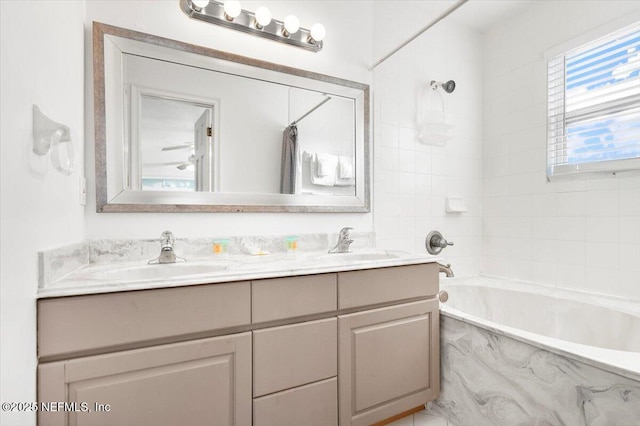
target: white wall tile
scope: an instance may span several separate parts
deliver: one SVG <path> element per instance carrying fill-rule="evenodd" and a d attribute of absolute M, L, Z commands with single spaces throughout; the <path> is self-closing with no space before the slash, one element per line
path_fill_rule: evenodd
<path fill-rule="evenodd" d="M 380 122 L 387 126 L 381 128 L 381 143 L 376 143 L 381 173 L 376 179 L 382 194 L 376 204 L 375 215 L 388 215 L 401 221 L 411 218 L 399 237 L 384 235 L 395 244 L 408 239 L 412 228 L 415 234 L 408 245 L 422 251 L 424 234 L 436 227 L 456 242 L 446 256 L 460 264 L 456 271 L 477 272 L 528 280 L 542 284 L 606 293 L 609 285 L 615 294 L 633 293 L 629 282 L 636 277 L 636 269 L 622 270 L 636 254 L 640 241 L 640 177 L 634 176 L 577 179 L 549 183 L 546 179 L 546 75 L 545 50 L 633 8 L 625 5 L 616 12 L 607 9 L 599 2 L 581 2 L 580 9 L 570 2 L 536 2 L 511 19 L 491 28 L 481 37 L 446 25 L 417 40 L 385 69 L 382 77 L 375 78 L 374 94 L 383 85 L 380 103 Z M 454 137 L 443 148 L 416 143 L 415 127 L 416 91 L 424 81 L 424 75 L 443 75 L 455 76 L 459 89 L 446 99 L 456 122 Z M 461 215 L 446 214 L 444 207 L 445 196 L 464 195 L 471 210 Z M 615 275 L 620 279 L 618 285 L 599 284 L 601 277 Z M 378 226 L 393 230 L 394 219 L 377 221 Z M 444 39 L 456 46 L 456 52 L 443 48 Z"/>
<path fill-rule="evenodd" d="M 529 260 L 514 259 L 510 259 L 509 264 L 509 278 L 520 281 L 532 281 L 532 262 Z"/>
<path fill-rule="evenodd" d="M 488 245 L 500 243 L 507 229 L 513 249 L 514 241 L 531 239 L 532 278 L 534 282 L 629 297 L 640 297 L 640 252 L 640 176 L 588 177 L 550 183 L 546 181 L 546 70 L 545 51 L 585 32 L 613 21 L 632 11 L 637 14 L 640 6 L 631 2 L 562 2 L 533 2 L 527 10 L 489 29 L 484 36 L 483 119 L 484 155 L 483 204 L 483 271 L 511 277 L 524 265 L 516 263 L 523 252 L 508 252 Z M 522 227 L 530 222 L 530 236 Z M 498 261 L 507 259 L 508 269 Z"/>
<path fill-rule="evenodd" d="M 557 282 L 556 278 L 557 270 L 556 272 L 557 266 L 555 262 L 538 262 L 534 261 L 532 264 L 532 277 L 531 281 L 539 284 L 551 286 L 555 286 Z"/>
<path fill-rule="evenodd" d="M 604 216 L 600 217 L 586 217 L 586 241 L 591 242 L 606 242 L 619 241 L 620 233 L 620 222 L 618 216 L 611 217 Z"/>
<path fill-rule="evenodd" d="M 398 187 L 397 191 L 401 194 L 416 194 L 416 176 L 415 174 L 403 171 L 399 171 L 398 174 Z"/>
<path fill-rule="evenodd" d="M 640 244 L 640 220 L 638 217 L 630 216 L 620 216 L 619 219 L 619 243 L 625 243 Z"/>
<path fill-rule="evenodd" d="M 558 218 L 556 217 L 532 217 L 532 237 L 535 239 L 557 239 Z"/>
<path fill-rule="evenodd" d="M 399 143 L 399 131 L 397 126 L 385 123 L 381 123 L 380 128 L 381 128 L 381 132 L 380 147 L 386 147 L 397 148 Z"/>
<path fill-rule="evenodd" d="M 394 148 L 385 147 L 381 147 L 378 151 L 380 152 L 381 160 L 381 169 L 389 171 L 397 171 L 399 167 L 399 154 L 398 149 Z"/>
<path fill-rule="evenodd" d="M 640 187 L 635 188 L 627 188 L 619 190 L 619 212 L 621 216 L 635 216 L 640 218 Z"/>
<path fill-rule="evenodd" d="M 556 238 L 562 241 L 584 241 L 586 234 L 586 219 L 583 217 L 558 217 L 556 223 L 557 223 Z"/>
<path fill-rule="evenodd" d="M 402 172 L 414 173 L 416 169 L 415 152 L 416 151 L 412 151 L 400 149 L 398 153 L 398 170 Z"/>
<path fill-rule="evenodd" d="M 618 270 L 619 266 L 619 261 L 622 263 L 619 252 L 622 250 L 620 245 L 617 243 L 593 242 L 587 242 L 586 245 L 585 259 L 587 267 L 592 266 L 596 266 Z"/>
<path fill-rule="evenodd" d="M 557 194 L 557 216 L 561 217 L 564 216 L 584 216 L 586 211 L 585 202 L 585 192 L 566 192 Z"/>
<path fill-rule="evenodd" d="M 556 283 L 557 287 L 581 291 L 586 291 L 586 273 L 584 265 L 575 265 L 563 264 L 559 263 L 557 267 Z"/>
<path fill-rule="evenodd" d="M 399 143 L 399 148 L 405 150 L 415 150 L 416 148 L 417 139 L 416 130 L 413 128 L 399 127 L 398 139 Z"/>
<path fill-rule="evenodd" d="M 551 263 L 555 264 L 558 260 L 558 241 L 553 239 L 535 239 L 531 241 L 532 253 L 531 257 L 533 261 L 543 263 Z"/>
<path fill-rule="evenodd" d="M 587 266 L 586 271 L 586 278 L 585 282 L 586 290 L 593 293 L 603 293 L 602 288 L 608 288 L 613 282 L 616 287 L 620 280 L 619 271 L 617 267 L 613 268 L 606 268 L 610 265 L 602 264 L 598 264 L 593 266 Z"/>
<path fill-rule="evenodd" d="M 586 203 L 585 207 L 587 216 L 617 216 L 619 211 L 618 200 L 619 195 L 618 191 L 606 190 L 590 190 L 585 193 L 586 197 L 585 200 Z"/>
<path fill-rule="evenodd" d="M 558 241 L 557 250 L 557 259 L 558 264 L 563 264 L 584 266 L 586 261 L 586 243 L 578 241 Z"/>

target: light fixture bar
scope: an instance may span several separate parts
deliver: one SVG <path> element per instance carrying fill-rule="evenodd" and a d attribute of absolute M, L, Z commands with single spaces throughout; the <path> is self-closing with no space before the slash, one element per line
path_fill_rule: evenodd
<path fill-rule="evenodd" d="M 323 41 L 315 41 L 311 36 L 310 30 L 300 27 L 298 31 L 285 37 L 283 34 L 288 34 L 284 29 L 284 22 L 278 20 L 272 19 L 269 24 L 260 28 L 256 24 L 255 14 L 243 9 L 239 15 L 230 21 L 225 15 L 224 6 L 223 2 L 212 0 L 204 7 L 198 7 L 190 0 L 180 0 L 181 8 L 185 14 L 192 18 L 266 38 L 298 47 L 315 52 L 319 52 L 323 46 Z"/>

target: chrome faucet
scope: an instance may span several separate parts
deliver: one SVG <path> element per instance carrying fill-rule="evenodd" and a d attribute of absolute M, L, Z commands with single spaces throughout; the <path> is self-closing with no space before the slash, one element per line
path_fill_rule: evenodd
<path fill-rule="evenodd" d="M 439 269 L 439 273 L 445 273 L 446 277 L 454 277 L 454 274 L 451 268 L 451 264 L 448 264 L 444 265 L 440 263 L 438 263 Z"/>
<path fill-rule="evenodd" d="M 340 230 L 339 234 L 338 241 L 335 247 L 331 249 L 328 253 L 346 253 L 350 252 L 350 244 L 354 241 L 351 239 L 348 232 L 354 228 L 349 227 L 345 227 Z"/>
<path fill-rule="evenodd" d="M 179 263 L 183 263 L 187 261 L 182 258 L 177 257 L 173 249 L 173 245 L 175 241 L 175 239 L 171 231 L 163 231 L 161 238 L 161 251 L 159 257 L 155 259 L 150 260 L 147 264 L 156 264 Z"/>

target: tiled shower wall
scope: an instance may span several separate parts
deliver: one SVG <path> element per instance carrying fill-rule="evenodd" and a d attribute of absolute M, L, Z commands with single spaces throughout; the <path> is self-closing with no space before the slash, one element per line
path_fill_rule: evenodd
<path fill-rule="evenodd" d="M 458 276 L 475 275 L 479 273 L 481 254 L 482 129 L 482 43 L 480 34 L 448 22 L 434 27 L 375 69 L 373 91 L 374 113 L 374 220 L 379 247 L 420 252 L 425 252 L 424 240 L 430 230 L 437 229 L 456 245 L 446 249 L 442 254 Z M 443 147 L 423 145 L 417 140 L 416 129 L 417 101 L 421 88 L 432 80 L 446 80 L 455 79 L 457 87 L 454 93 L 444 95 L 448 112 L 454 116 L 455 126 L 452 139 Z M 445 208 L 445 196 L 463 196 L 469 211 L 465 213 L 447 214 Z M 425 16 L 419 28 L 432 18 Z"/>
<path fill-rule="evenodd" d="M 484 153 L 482 273 L 554 286 L 640 299 L 640 175 L 547 183 L 545 178 L 546 144 L 546 66 L 545 53 L 548 49 L 600 26 L 636 15 L 635 20 L 640 12 L 640 2 L 595 1 L 555 2 L 534 2 L 522 13 L 487 32 L 484 38 Z"/>

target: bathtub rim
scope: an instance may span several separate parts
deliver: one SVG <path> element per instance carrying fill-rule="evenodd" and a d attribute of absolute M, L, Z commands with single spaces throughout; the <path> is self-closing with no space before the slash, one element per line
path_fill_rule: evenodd
<path fill-rule="evenodd" d="M 640 353 L 608 349 L 571 342 L 511 327 L 464 312 L 449 306 L 445 303 L 440 303 L 440 314 L 484 329 L 568 358 L 584 363 L 636 381 L 640 381 Z M 548 288 L 539 289 L 537 284 L 524 283 L 512 280 L 482 276 L 441 280 L 441 289 L 446 291 L 449 286 L 483 287 L 523 293 L 532 293 L 527 289 L 534 289 L 534 293 L 576 301 L 573 297 L 561 297 L 560 294 L 567 292 L 573 294 L 572 290 L 560 291 L 555 288 L 551 288 L 551 296 Z M 607 304 L 589 302 L 585 300 L 576 300 L 581 302 L 617 310 L 636 316 L 640 316 L 633 302 L 623 310 L 615 306 L 607 306 Z M 520 288 L 511 288 L 499 285 L 500 282 L 516 283 Z M 583 295 L 588 299 L 592 299 L 592 295 Z M 488 280 L 486 286 L 483 280 Z"/>

